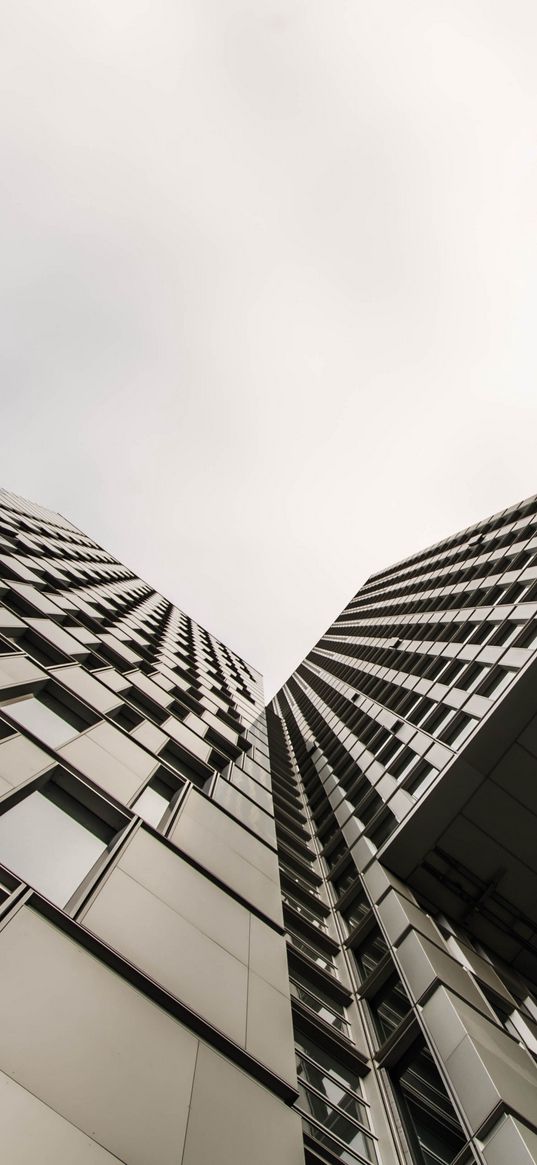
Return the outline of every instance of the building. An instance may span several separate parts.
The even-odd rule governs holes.
[[[319,1030],[329,1028],[355,1047],[380,1163],[530,1165],[537,1153],[537,497],[462,532],[370,578],[298,668],[267,711],[294,1019],[317,1010]],[[305,1113],[306,1160],[374,1161],[348,1120],[328,1112],[333,1093],[321,1087],[311,1058],[299,1072],[309,1082],[298,1103]]]
[[[60,516],[5,493],[0,496],[0,1147],[2,1165],[117,1165],[199,1165],[217,1160],[222,1165],[298,1165],[303,1160],[300,1118],[290,1107],[296,1094],[296,1074],[261,679],[252,668]]]
[[[8,1165],[113,1165],[470,1165],[531,1165],[537,1154],[537,497],[370,578],[265,710],[259,673],[63,518],[5,492],[0,497],[0,1106],[2,1160]]]

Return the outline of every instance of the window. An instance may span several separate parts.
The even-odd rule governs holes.
[[[311,984],[300,976],[297,972],[293,971],[291,982],[293,993],[325,1022],[347,1034],[347,1022],[343,1005],[337,1000],[329,995],[325,989],[317,984]]]
[[[438,734],[440,740],[447,744],[452,748],[459,746],[470,733],[477,723],[476,719],[461,713],[440,732]]]
[[[44,689],[38,696],[29,696],[12,701],[4,706],[5,713],[15,721],[22,729],[26,729],[47,745],[56,748],[66,743],[89,725],[79,714],[70,707],[62,703],[48,689]]]
[[[515,646],[532,650],[537,644],[537,623],[533,620],[528,624],[522,625],[522,631],[520,623],[518,626],[520,633]]]
[[[455,715],[455,711],[446,707],[445,705],[439,704],[427,719],[423,722],[422,727],[424,731],[432,735],[438,734],[442,728],[446,726]]]
[[[0,862],[57,905],[63,908],[110,843],[116,830],[54,780],[49,780],[40,791],[34,791],[0,815]]]
[[[335,893],[339,897],[343,894],[353,885],[356,880],[356,870],[354,866],[332,880]]]
[[[410,1003],[406,992],[395,973],[387,981],[380,990],[370,1002],[371,1009],[376,1029],[382,1043],[390,1037],[403,1020],[410,1010]]]
[[[299,1097],[296,1103],[302,1115],[306,1132],[343,1162],[353,1165],[356,1159],[374,1162],[376,1158],[373,1138],[368,1134],[369,1123],[366,1105],[362,1099],[360,1085],[356,1074],[334,1061],[332,1057],[298,1031],[295,1038],[297,1049],[297,1070]]]
[[[301,936],[289,930],[288,933],[288,938],[294,947],[306,954],[315,964],[330,974],[337,978],[337,969],[330,956],[325,953]]]
[[[465,1144],[465,1139],[430,1053],[423,1043],[413,1048],[394,1081],[397,1096],[408,1140],[417,1165],[450,1165]]]
[[[506,688],[516,673],[514,671],[499,667],[491,670],[489,675],[478,690],[478,694],[490,698],[497,698],[500,693]]]
[[[421,760],[417,767],[412,770],[408,778],[404,783],[404,788],[411,794],[416,797],[421,795],[433,782],[438,774],[438,770],[427,763],[427,761]]]
[[[350,932],[356,927],[370,911],[370,906],[364,891],[361,886],[359,886],[350,904],[345,907],[341,912]]]
[[[174,781],[173,776],[162,769],[154,775],[154,776],[132,805],[132,809],[148,823],[156,828],[160,823],[165,813],[176,804],[183,786],[182,782]]]
[[[356,964],[359,974],[360,981],[365,980],[376,968],[382,961],[387,953],[388,948],[386,943],[379,931],[375,928],[362,943],[358,949],[353,952]]]

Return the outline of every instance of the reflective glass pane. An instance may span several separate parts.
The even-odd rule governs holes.
[[[358,1077],[353,1071],[334,1060],[331,1054],[327,1052],[314,1042],[301,1031],[295,1031],[295,1045],[304,1052],[306,1056],[316,1061],[316,1066],[321,1066],[330,1077],[335,1079],[351,1091],[360,1091],[360,1085]],[[315,1071],[315,1065],[308,1063],[308,1071]],[[307,1077],[311,1083],[315,1083],[314,1078]],[[301,1064],[307,1062],[300,1057]]]
[[[158,825],[163,815],[169,804],[169,800],[153,788],[147,787],[136,800],[133,805],[133,810],[147,822],[155,827]]]
[[[369,1144],[365,1144],[363,1149],[357,1149],[359,1156],[350,1148],[343,1145],[334,1140],[328,1131],[320,1128],[303,1116],[303,1124],[306,1132],[320,1144],[325,1146],[345,1165],[355,1165],[358,1160],[376,1161],[376,1157],[372,1142]]]
[[[106,843],[39,792],[34,792],[0,816],[0,862],[33,886],[56,905],[64,906],[106,847]]]
[[[364,1104],[338,1084],[337,1080],[326,1074],[318,1067],[300,1056],[297,1056],[297,1069],[299,1081],[303,1083],[305,1087],[309,1084],[319,1092],[332,1106],[336,1106],[350,1116],[361,1123],[367,1123],[367,1110]]]
[[[5,706],[5,710],[22,728],[26,728],[46,744],[52,747],[58,747],[70,740],[77,734],[77,729],[36,697],[28,697],[13,702]]]
[[[299,1083],[300,1098],[298,1102],[299,1106],[308,1112],[332,1134],[358,1153],[371,1159],[373,1143],[372,1139],[354,1125],[339,1108],[331,1106]]]

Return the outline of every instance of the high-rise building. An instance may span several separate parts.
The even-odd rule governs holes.
[[[261,678],[255,670],[63,518],[8,494],[1,494],[0,509],[0,1157],[3,1165],[207,1165],[301,1165],[301,1119],[291,1106],[296,1094],[296,1073]]]
[[[295,672],[267,710],[273,789],[295,1026],[299,1017],[297,1052],[307,1160],[404,1162],[420,1165],[531,1165],[537,1153],[537,497],[466,530],[370,578]],[[334,1107],[335,1085],[321,1082],[319,1054],[303,1045],[300,1023],[316,1011],[318,1032],[331,1029],[333,1043],[354,1044],[375,1147],[359,1130],[359,1116],[346,1092]],[[325,1055],[329,1045],[316,1035]]]
[[[370,578],[264,711],[260,674],[65,519],[5,492],[0,497],[0,1142],[5,1165],[113,1165],[470,1165],[532,1165],[537,1156],[537,497]]]

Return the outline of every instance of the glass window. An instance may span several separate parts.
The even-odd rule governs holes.
[[[370,911],[370,906],[365,894],[361,886],[359,886],[350,904],[341,911],[343,917],[348,927],[349,931],[358,925]]]
[[[331,1108],[299,1084],[299,1099],[296,1106],[303,1112],[309,1110],[313,1118],[322,1124],[322,1128],[303,1117],[303,1124],[307,1132],[322,1145],[323,1144],[346,1165],[356,1165],[357,1161],[365,1159],[371,1162],[376,1160],[374,1145],[372,1138],[352,1124],[339,1110]]]
[[[439,738],[445,743],[454,748],[462,743],[474,728],[478,720],[461,713],[444,729],[439,734]]]
[[[408,779],[404,784],[405,789],[414,796],[420,796],[433,782],[438,774],[438,770],[422,760],[417,767],[413,769]]]
[[[376,1028],[382,1042],[386,1040],[399,1026],[410,1010],[410,1003],[405,990],[398,978],[394,975],[388,980],[370,1003]]]
[[[488,698],[497,697],[510,683],[516,673],[512,670],[501,668],[493,669],[489,676],[478,690],[478,694]]]
[[[132,806],[133,810],[147,822],[155,827],[158,825],[169,805],[169,800],[149,784],[143,791]]]
[[[323,1076],[328,1075],[344,1088],[353,1092],[360,1092],[360,1086],[359,1079],[356,1073],[333,1058],[332,1053],[325,1050],[301,1031],[297,1030],[295,1034],[295,1044],[298,1050],[302,1052],[309,1060],[315,1061],[314,1068],[321,1066],[324,1070]],[[309,1083],[314,1083],[314,1078],[308,1076]],[[327,1091],[326,1096],[333,1099]],[[320,1090],[325,1090],[324,1085]]]
[[[337,1001],[328,996],[328,994],[320,989],[301,982],[295,972],[291,981],[292,987],[296,996],[321,1018],[325,1022],[346,1033],[347,1023],[343,1006]]]
[[[42,791],[33,792],[0,816],[0,862],[37,889],[58,906],[64,906],[112,840],[114,830],[53,782],[49,782]]]
[[[311,1089],[320,1094],[320,1099],[332,1107],[338,1107],[354,1120],[367,1125],[367,1109],[363,1102],[341,1085],[329,1074],[324,1071],[310,1060],[297,1052],[297,1072],[299,1081],[303,1087]],[[320,1110],[316,1113],[311,1109],[312,1113],[322,1120],[324,1118],[319,1115]]]
[[[421,1165],[450,1165],[464,1147],[465,1139],[444,1086],[428,1049],[418,1045],[395,1083],[404,1123],[415,1160]]]
[[[183,787],[182,783],[174,782],[171,775],[161,769],[161,773],[155,774],[149,783],[132,805],[132,809],[147,822],[157,828],[165,813],[177,799],[180,791]]]
[[[382,936],[375,928],[363,942],[358,949],[353,952],[359,975],[361,981],[365,980],[375,969],[383,959],[387,953],[388,949],[387,945]]]
[[[79,716],[55,699],[43,693],[37,697],[28,696],[5,705],[4,710],[18,725],[29,731],[46,744],[54,748],[61,746],[74,737],[82,728],[86,727]]]
[[[301,1112],[306,1132],[343,1162],[353,1165],[357,1159],[375,1162],[376,1156],[373,1138],[367,1132],[369,1127],[367,1107],[361,1096],[361,1088],[357,1075],[349,1068],[345,1067],[332,1057],[332,1053],[321,1048],[298,1030],[295,1035],[297,1050],[297,1071],[299,1094],[297,1106]]]
[[[407,1100],[408,1114],[419,1148],[423,1165],[449,1165],[457,1155],[464,1143],[464,1139],[455,1130],[441,1122],[418,1103],[413,1100]]]
[[[334,963],[329,956],[295,933],[288,931],[288,937],[293,946],[305,953],[314,963],[337,978],[337,970]]]

